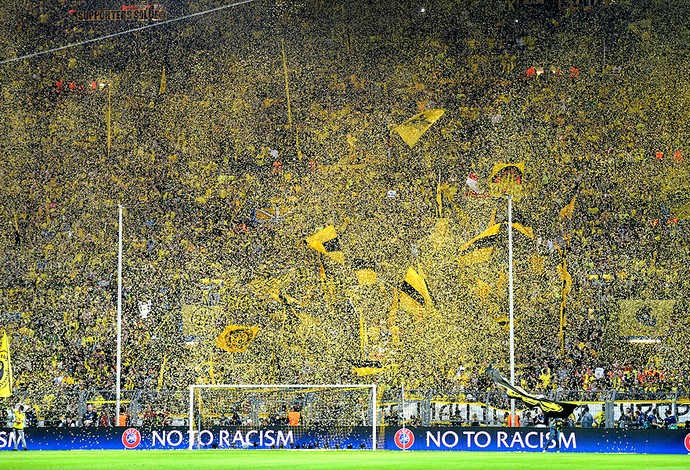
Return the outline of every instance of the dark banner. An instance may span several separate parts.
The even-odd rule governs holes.
[[[507,451],[540,452],[548,440],[548,428],[495,428],[473,427],[415,427],[411,428],[386,428],[385,436],[386,448],[390,450],[406,449],[411,450],[479,451]],[[632,430],[616,429],[578,429],[564,429],[560,436],[560,452],[634,453],[663,454],[690,454],[690,432],[686,430]],[[556,444],[552,442],[550,450],[555,450]]]
[[[211,449],[276,449],[280,448],[291,449],[299,448],[310,449],[318,448],[343,449],[370,449],[372,445],[372,428],[360,426],[348,427],[271,427],[257,429],[230,427],[214,427],[200,431],[191,431],[186,427],[172,427],[150,428],[139,427],[121,428],[114,427],[104,428],[25,428],[25,436],[28,448],[32,450],[78,450],[101,449],[188,449],[191,439],[194,448]],[[11,429],[0,427],[0,450],[10,450],[14,448],[15,438]]]
[[[85,10],[83,11],[71,10],[70,15],[74,17],[77,21],[157,21],[166,19],[166,12],[155,8],[154,6],[149,8],[135,9],[107,10]]]
[[[25,433],[28,447],[32,450],[146,449],[188,449],[191,440],[194,448],[209,449],[317,449],[372,449],[372,428],[363,426],[345,427],[271,427],[254,429],[231,427],[214,427],[200,431],[191,431],[185,427],[140,428],[26,428]],[[386,428],[384,448],[391,450],[501,451],[539,452],[548,440],[548,429],[542,428],[436,427],[415,427],[411,428]],[[560,452],[679,454],[690,454],[690,430],[655,430],[583,429],[564,429],[560,437]],[[0,428],[0,451],[14,448],[14,433],[9,428]],[[555,443],[549,449],[555,451]]]

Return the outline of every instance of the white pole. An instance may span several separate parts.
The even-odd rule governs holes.
[[[194,411],[193,413],[194,405],[194,386],[190,384],[189,389],[189,446],[189,450],[193,449],[193,421]]]
[[[116,387],[116,425],[119,425],[120,421],[121,380],[121,332],[122,310],[122,271],[123,219],[122,204],[118,205],[118,286],[117,309],[117,342]]]
[[[512,225],[512,195],[507,195],[508,227],[508,240],[509,270],[508,276],[509,278],[509,304],[510,354],[510,381],[511,385],[515,385],[515,365],[514,342],[514,312],[513,281],[513,248]],[[515,424],[515,400],[511,398],[511,413],[510,422],[513,427]]]
[[[402,424],[403,434],[405,431],[405,402],[404,381],[401,385],[402,411]],[[403,448],[403,451],[407,450]]]
[[[373,412],[372,419],[372,451],[377,449],[377,402],[377,385],[373,383],[372,394],[372,408]]]

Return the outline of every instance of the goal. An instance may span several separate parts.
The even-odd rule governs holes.
[[[246,385],[226,384],[208,385],[189,385],[189,448],[248,448],[269,449],[273,448],[304,449],[377,449],[377,427],[376,384],[338,384],[334,385],[312,384],[303,385],[283,384],[278,385],[266,384]]]

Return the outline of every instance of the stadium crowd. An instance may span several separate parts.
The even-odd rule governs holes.
[[[433,0],[421,11],[417,1],[256,2],[224,12],[0,66],[5,84],[0,101],[7,127],[0,143],[0,203],[5,222],[0,229],[0,325],[11,339],[15,397],[39,410],[57,409],[65,427],[83,418],[75,397],[85,390],[112,390],[115,384],[118,235],[118,204],[123,204],[123,389],[179,390],[191,383],[349,383],[358,381],[441,391],[491,389],[485,370],[491,363],[507,368],[508,334],[497,321],[508,309],[507,251],[504,231],[489,262],[460,264],[460,246],[506,216],[506,200],[473,193],[465,184],[469,172],[479,175],[479,192],[488,193],[491,167],[498,162],[525,162],[525,196],[513,204],[535,239],[514,232],[516,355],[521,386],[533,391],[612,390],[649,396],[689,391],[690,371],[686,266],[690,254],[687,149],[689,76],[686,71],[688,5],[683,2],[619,2],[569,11],[504,2]],[[122,30],[122,24],[78,24],[52,1],[27,9],[23,2],[10,2],[0,19],[5,58]],[[641,326],[656,328],[650,343],[629,343],[621,334],[625,300],[673,302],[669,316],[656,324],[653,311]],[[420,312],[397,307],[398,288],[410,265],[424,273],[434,305]],[[414,114],[437,107],[447,113],[410,149],[392,129]],[[217,335],[229,324],[260,327],[247,352],[227,353],[214,345]],[[303,239],[333,224],[346,261],[342,265],[306,246]],[[561,256],[565,256],[573,287],[566,297],[565,348],[559,344],[559,309],[562,301]],[[376,284],[359,285],[353,270],[358,258],[374,265]],[[352,361],[376,361],[379,373],[361,377],[352,374]],[[280,297],[249,285],[263,279],[279,280]],[[574,196],[575,208],[571,219],[558,216]],[[179,13],[194,11],[198,2],[178,2]],[[203,306],[202,315],[185,314],[184,306]]]

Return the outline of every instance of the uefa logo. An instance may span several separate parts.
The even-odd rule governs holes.
[[[686,435],[684,440],[684,444],[687,451],[690,452],[690,433]]]
[[[137,429],[133,428],[128,428],[123,432],[122,437],[122,442],[125,448],[130,449],[134,449],[140,444],[141,440],[141,434]]]
[[[395,445],[399,448],[403,450],[409,449],[414,443],[415,439],[414,434],[410,429],[404,428],[405,429],[400,429],[395,433],[394,439]]]

